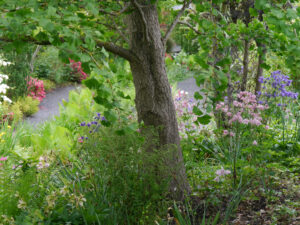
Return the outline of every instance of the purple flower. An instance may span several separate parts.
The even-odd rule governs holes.
[[[260,76],[258,80],[261,84],[262,83],[264,82],[264,77],[262,76]]]
[[[87,123],[87,126],[90,127],[91,125],[91,123]]]
[[[106,121],[106,119],[103,115],[101,118],[102,121]]]
[[[83,122],[79,125],[81,126],[85,126],[86,124],[87,123]]]

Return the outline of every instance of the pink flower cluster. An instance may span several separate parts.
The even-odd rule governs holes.
[[[214,181],[219,182],[220,182],[221,178],[226,175],[230,174],[232,172],[229,170],[225,170],[222,166],[221,169],[217,170],[216,173],[217,176],[215,177]]]
[[[41,156],[39,159],[39,161],[37,165],[37,169],[40,170],[44,168],[47,168],[51,165],[46,161],[48,161],[47,157],[45,157]]]
[[[6,157],[2,157],[1,156],[0,161],[1,162],[7,161],[8,158]],[[0,163],[0,166],[4,165],[1,163]]]
[[[81,63],[80,61],[78,62],[73,61],[75,60],[69,59],[71,66],[71,67],[73,70],[73,72],[75,72],[79,74],[79,80],[81,81],[86,79],[87,78],[87,74],[82,70]]]
[[[41,102],[45,97],[46,95],[44,87],[44,84],[42,80],[39,80],[36,78],[29,77],[27,83],[28,96],[30,96],[35,99],[37,99]]]
[[[250,92],[244,91],[237,94],[237,100],[233,101],[233,105],[229,110],[229,108],[224,102],[220,102],[220,103],[216,105],[216,110],[222,112],[227,116],[229,125],[230,125],[235,122],[242,124],[248,125],[249,124],[257,126],[261,125],[262,123],[261,111],[267,109],[268,105],[257,104],[256,95],[255,95]],[[224,135],[227,135],[225,131]]]

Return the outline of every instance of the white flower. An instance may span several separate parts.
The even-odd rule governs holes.
[[[12,103],[12,102],[7,96],[3,95],[2,97],[4,101],[9,102],[7,103]]]

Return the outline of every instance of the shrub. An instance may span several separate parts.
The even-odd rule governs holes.
[[[86,79],[87,78],[87,74],[82,70],[81,66],[81,62],[80,61],[78,62],[73,61],[75,60],[69,59],[71,68],[72,70],[70,76],[70,81],[81,82],[81,81]]]
[[[28,86],[28,96],[30,96],[34,99],[36,99],[40,101],[41,102],[46,95],[44,87],[44,84],[42,80],[39,80],[35,78],[29,77],[28,80],[27,84]]]
[[[25,116],[30,116],[38,112],[39,108],[39,100],[33,98],[29,96],[22,98],[17,101],[17,102],[20,106],[20,108],[22,112]]]
[[[54,89],[55,89],[56,86],[54,82],[50,80],[46,79],[40,79],[43,81],[44,87],[45,92],[48,92]]]
[[[14,121],[18,122],[18,121],[22,120],[23,116],[22,109],[21,111],[21,106],[19,102],[14,102],[10,107],[10,112],[13,113],[13,117]]]

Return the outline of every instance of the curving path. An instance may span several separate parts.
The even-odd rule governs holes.
[[[47,93],[46,96],[41,103],[39,107],[40,109],[38,112],[30,117],[26,118],[25,121],[33,125],[37,125],[38,124],[54,118],[54,116],[60,115],[59,114],[59,103],[61,103],[63,99],[68,101],[69,91],[76,89],[75,88],[77,87],[75,85],[71,85],[69,86],[61,87]]]

